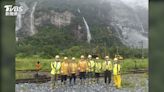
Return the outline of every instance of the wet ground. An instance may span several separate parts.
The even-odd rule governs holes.
[[[125,75],[122,75],[122,88],[120,89],[116,89],[113,85],[113,80],[111,84],[106,85],[104,82],[103,78],[101,78],[99,83],[95,83],[91,84],[86,83],[85,85],[80,85],[80,81],[78,79],[76,85],[69,85],[69,84],[65,86],[66,85],[61,85],[60,81],[58,81],[57,87],[52,88],[50,82],[40,84],[32,83],[26,83],[16,84],[16,92],[148,92],[148,78],[147,74],[129,74]],[[68,81],[67,83],[69,83]]]

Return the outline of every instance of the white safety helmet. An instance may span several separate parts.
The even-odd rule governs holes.
[[[81,59],[84,59],[84,55],[81,55]]]
[[[64,60],[67,60],[68,58],[69,57],[64,57]]]
[[[114,57],[114,61],[117,61],[119,59],[115,58]]]
[[[96,57],[97,61],[99,58],[100,57]]]
[[[105,59],[109,59],[109,56],[105,56]]]
[[[75,60],[75,57],[72,57],[72,60]]]
[[[56,55],[55,58],[58,59],[60,58],[59,55]]]
[[[92,55],[88,55],[88,58],[92,58]]]

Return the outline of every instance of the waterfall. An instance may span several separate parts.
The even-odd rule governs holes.
[[[137,21],[141,27],[142,32],[144,33],[145,32],[142,24],[137,14],[135,12],[135,16],[137,20]]]
[[[30,17],[30,25],[31,35],[33,35],[35,33],[34,28],[35,27],[34,24],[34,14],[37,3],[38,2],[35,2],[32,8],[31,14]]]
[[[19,13],[16,18],[16,33],[22,26],[22,21],[21,18],[22,20],[22,15]]]
[[[91,35],[89,27],[84,17],[83,16],[83,20],[86,28],[87,34],[87,42],[90,43],[91,39]]]
[[[88,25],[84,17],[83,16],[83,20],[86,28],[87,34],[87,41],[89,44],[92,38],[91,37],[91,35],[90,30]],[[78,8],[77,10],[79,14],[81,13],[80,9]]]
[[[78,13],[82,13],[81,12],[79,8],[77,9]]]

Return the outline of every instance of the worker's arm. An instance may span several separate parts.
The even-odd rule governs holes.
[[[103,64],[104,63],[100,63],[100,70],[102,73],[103,66],[102,68]]]
[[[55,68],[54,67],[54,65],[51,61],[51,69]]]
[[[77,67],[78,65],[78,71],[80,71],[80,63],[79,61]]]
[[[61,63],[61,68],[60,66],[59,70],[61,73],[62,75],[63,73],[63,63]]]

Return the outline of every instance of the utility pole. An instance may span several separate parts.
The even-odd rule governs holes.
[[[141,49],[141,61],[143,61],[143,57],[144,59],[143,54],[143,41],[142,40],[138,43],[140,43]]]
[[[141,58],[145,58],[143,56],[143,41],[142,40],[138,43],[140,43],[141,49]]]
[[[107,56],[108,55],[106,42],[104,44],[105,49],[104,47],[105,51],[105,54],[103,55]]]
[[[118,51],[118,46],[116,47],[117,51],[117,56],[119,54]]]

